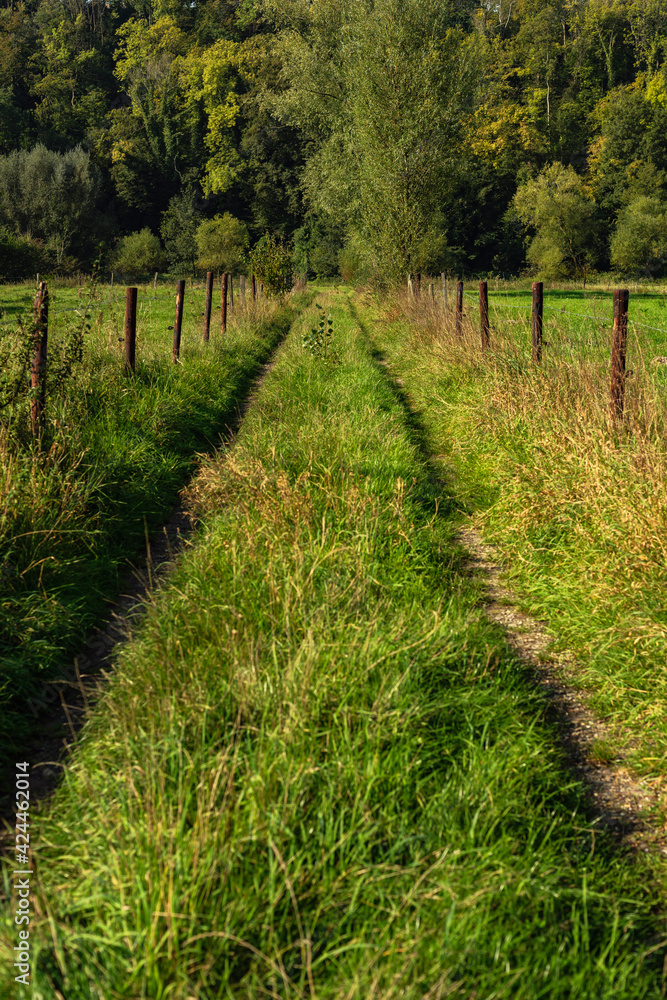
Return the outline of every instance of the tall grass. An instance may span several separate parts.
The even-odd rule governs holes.
[[[461,572],[452,499],[431,477],[393,391],[372,360],[347,307],[334,299],[335,357],[314,359],[300,344],[313,316],[298,321],[230,451],[205,461],[189,493],[203,520],[198,536],[152,607],[141,633],[125,649],[48,815],[40,820],[35,856],[39,882],[34,942],[34,1000],[273,998],[523,998],[643,998],[660,996],[662,959],[653,861],[624,855],[587,821],[581,790],[564,768],[532,680],[477,609],[478,586]],[[14,944],[8,919],[1,939],[5,955]]]
[[[654,348],[631,336],[629,344],[626,413],[620,425],[609,421],[610,336],[592,328],[563,347],[558,336],[549,336],[542,366],[531,365],[529,325],[496,321],[490,353],[482,354],[474,324],[467,325],[462,342],[456,338],[450,317],[428,303],[394,301],[383,308],[377,341],[418,410],[430,448],[455,475],[457,501],[499,550],[508,577],[527,609],[548,622],[563,662],[570,662],[571,681],[589,690],[592,705],[621,730],[615,744],[631,743],[631,763],[663,790],[667,773],[667,612],[665,608],[667,506],[665,502],[667,398],[664,370],[651,364]]]
[[[74,367],[72,375],[47,401],[47,423],[39,440],[32,441],[25,429],[25,409],[7,408],[0,431],[0,647],[2,658],[2,684],[0,690],[0,759],[24,741],[34,720],[25,700],[38,694],[41,681],[53,677],[118,591],[119,574],[145,550],[146,536],[168,516],[194,466],[196,453],[215,448],[259,368],[288,327],[298,305],[276,312],[265,305],[231,323],[224,340],[214,328],[210,345],[202,345],[200,312],[187,298],[181,364],[172,364],[169,323],[173,324],[173,297],[139,306],[137,372],[129,378],[123,371],[122,302],[87,332],[82,362]],[[49,344],[54,348],[65,334],[54,312]]]

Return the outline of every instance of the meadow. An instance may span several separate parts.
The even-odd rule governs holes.
[[[569,772],[533,676],[480,609],[482,585],[468,574],[456,533],[461,517],[453,485],[436,477],[403,404],[373,355],[373,306],[339,290],[315,299],[333,314],[334,338],[328,358],[304,350],[303,339],[316,321],[314,308],[296,318],[231,447],[203,459],[187,493],[201,525],[170,577],[154,596],[141,626],[115,658],[115,670],[75,749],[59,792],[35,820],[35,914],[31,938],[34,999],[339,998],[543,997],[658,998],[664,990],[662,868],[658,858],[632,854],[593,821],[582,785]],[[8,966],[15,928],[6,913],[1,934],[3,990],[11,990]]]

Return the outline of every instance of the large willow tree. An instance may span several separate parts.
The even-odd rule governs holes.
[[[464,157],[464,124],[474,89],[474,73],[482,57],[480,43],[453,30],[449,0],[316,0],[271,0],[271,11],[283,29],[279,42],[286,90],[272,96],[273,108],[283,119],[299,126],[307,134],[312,146],[304,180],[311,203],[339,220],[344,214],[349,239],[387,279],[442,264],[446,253],[446,215],[448,198]]]

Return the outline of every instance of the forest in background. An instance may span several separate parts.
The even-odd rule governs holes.
[[[63,273],[89,268],[96,259],[121,270],[193,272],[206,266],[235,270],[249,247],[269,233],[293,247],[295,269],[318,275],[393,279],[412,271],[448,271],[459,275],[537,273],[546,278],[585,278],[598,270],[659,277],[667,265],[667,0],[312,0],[11,0],[0,13],[0,273],[7,280],[47,269]]]

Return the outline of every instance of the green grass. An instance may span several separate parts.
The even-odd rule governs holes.
[[[150,302],[151,288],[139,295],[136,375],[127,378],[123,370],[123,300],[119,298],[103,309],[108,290],[102,289],[92,307],[93,325],[86,337],[83,362],[75,368],[71,379],[48,399],[43,439],[34,445],[21,427],[21,415],[6,410],[0,433],[0,587],[0,651],[2,658],[2,684],[0,690],[0,758],[5,758],[26,739],[34,722],[26,702],[40,704],[44,681],[55,677],[118,591],[119,574],[145,551],[146,535],[167,519],[194,467],[197,453],[215,448],[260,367],[286,331],[299,306],[298,301],[275,314],[260,307],[254,316],[232,323],[224,340],[213,320],[211,343],[202,345],[201,290],[187,289],[180,364],[174,366],[171,357],[174,294],[158,290],[162,298]],[[56,290],[52,298],[49,349],[54,353],[65,335],[64,321],[79,322],[74,313],[56,313],[60,295],[76,299],[77,289]]]
[[[542,367],[531,366],[528,330],[498,318],[490,352],[482,354],[474,327],[458,342],[444,316],[427,306],[408,305],[408,316],[401,319],[402,303],[394,303],[365,315],[379,321],[374,329],[375,347],[384,353],[395,376],[401,378],[417,415],[427,450],[438,458],[444,475],[451,476],[457,504],[496,546],[500,559],[523,608],[545,621],[554,638],[554,652],[563,661],[571,684],[587,690],[591,705],[617,729],[612,741],[614,751],[629,742],[631,765],[649,780],[658,795],[657,827],[662,827],[667,787],[667,650],[665,509],[667,401],[664,370],[650,364],[651,355],[664,352],[664,345],[630,340],[627,363],[634,373],[627,383],[625,421],[612,428],[609,418],[609,352],[589,350],[580,339],[573,354],[546,348]],[[554,343],[566,337],[560,326]]]
[[[545,356],[576,364],[583,355],[588,361],[609,359],[613,316],[613,289],[619,287],[630,287],[629,334],[629,354],[634,360],[667,355],[667,285],[656,281],[636,283],[603,276],[602,280],[584,289],[563,283],[544,283],[544,324]],[[488,288],[492,342],[495,334],[528,344],[531,342],[532,284],[529,279],[509,280],[488,279]],[[478,282],[466,281],[464,285],[464,313],[475,327],[479,326]],[[421,290],[428,292],[428,284],[433,283],[436,303],[442,302],[442,287],[440,279],[424,279]],[[448,303],[452,309],[455,303],[456,281],[448,279]]]
[[[584,357],[588,360],[605,360],[610,356],[613,318],[613,290],[599,288],[588,291],[544,287],[544,330],[545,350],[552,358],[572,362]],[[629,317],[629,357],[662,356],[667,355],[667,308],[665,291],[654,287],[642,288],[632,286]],[[490,319],[492,326],[530,343],[531,336],[532,290],[513,286],[495,289],[489,282]],[[478,293],[467,289],[464,296],[465,309],[473,323],[478,323]]]
[[[533,681],[477,607],[480,587],[462,571],[454,499],[432,476],[398,401],[341,294],[332,300],[338,361],[313,358],[300,346],[313,314],[297,321],[230,451],[205,461],[190,491],[204,524],[151,609],[139,634],[127,645],[48,814],[39,820],[35,850],[40,914],[32,929],[34,1000],[260,998],[440,998],[657,998],[661,995],[662,909],[656,862],[624,853],[588,822],[581,789],[565,768]],[[2,938],[5,989],[15,928],[7,915]]]

